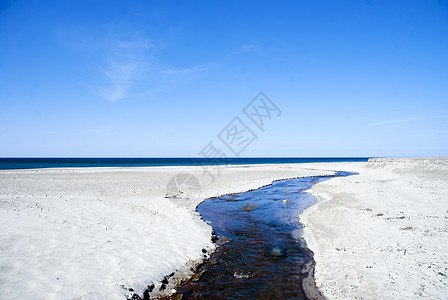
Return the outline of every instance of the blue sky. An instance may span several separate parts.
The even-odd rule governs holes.
[[[0,156],[120,157],[195,156],[210,142],[231,157],[231,151],[216,137],[235,117],[239,118],[258,136],[240,155],[250,156],[447,156],[448,149],[448,1],[375,1],[52,1],[15,1],[1,0],[0,5]],[[241,111],[261,90],[281,109],[281,115],[266,121],[265,131],[261,131]]]

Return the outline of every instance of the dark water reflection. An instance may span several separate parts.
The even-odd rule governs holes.
[[[315,184],[333,177],[326,177],[313,177],[276,181],[271,185],[248,192],[207,199],[199,205],[197,209],[205,221],[212,226],[218,238],[218,250],[213,254],[208,262],[199,268],[195,276],[190,280],[177,288],[178,292],[173,298],[178,299],[307,299],[302,286],[302,281],[308,274],[306,266],[313,262],[312,254],[300,238],[302,228],[297,216],[306,208],[315,203],[314,197],[304,191],[309,189]],[[346,176],[352,174],[341,172],[334,176]]]

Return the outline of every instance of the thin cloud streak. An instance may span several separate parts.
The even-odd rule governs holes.
[[[119,47],[133,50],[138,49],[145,49],[154,48],[155,46],[151,42],[149,39],[139,39],[141,40],[127,41],[117,41],[117,46]]]
[[[162,91],[162,89],[160,88],[151,88],[153,89],[149,89],[143,92],[143,96],[144,95],[150,94]]]
[[[148,50],[155,48],[154,44],[149,39],[121,40],[110,39],[106,44],[110,47],[108,60],[103,67],[100,74],[106,79],[107,84],[96,90],[95,94],[111,103],[114,103],[120,100],[133,97],[141,97],[161,91],[162,87],[158,86],[141,91],[136,91],[139,81],[150,78],[162,74],[173,76],[201,71],[207,68],[201,65],[189,68],[169,69],[163,69],[150,62],[158,62],[151,55]],[[153,74],[147,72],[152,70]]]
[[[107,87],[98,89],[96,95],[107,100],[111,103],[130,97],[128,93],[135,81],[139,80],[146,72],[150,70],[149,59],[146,50],[155,46],[147,39],[128,40],[127,41],[119,40],[112,41],[111,53],[107,63],[101,73],[106,78],[109,83]]]
[[[162,73],[171,75],[174,74],[187,73],[200,71],[204,69],[204,68],[199,66],[197,67],[188,68],[182,69],[172,69],[159,71]]]
[[[233,55],[252,55],[261,57],[273,60],[279,60],[279,57],[275,56],[272,55],[268,53],[266,48],[261,45],[257,44],[243,44],[236,50],[230,53]]]
[[[430,119],[440,118],[444,118],[448,117],[448,115],[428,115],[430,116],[425,116],[413,117],[398,119],[385,121],[372,123],[368,124],[370,126],[375,126],[393,124],[399,124],[404,123],[421,120]]]

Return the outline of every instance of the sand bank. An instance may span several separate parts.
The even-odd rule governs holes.
[[[268,184],[277,179],[327,174],[332,172],[307,169],[305,164],[289,165],[266,165],[234,166],[221,170],[215,181],[199,167],[104,168],[51,169],[0,171],[0,299],[124,299],[126,295],[133,294],[132,290],[141,295],[148,285],[155,284],[153,294],[158,292],[164,276],[177,270],[188,276],[189,266],[203,257],[202,249],[212,250],[214,246],[211,242],[211,228],[201,220],[194,210],[195,206],[205,198],[253,189]],[[174,175],[181,172],[194,174],[201,183],[202,192],[188,208],[178,207],[165,197],[167,184]]]
[[[305,211],[300,218],[305,225],[304,237],[309,247],[314,253],[316,264],[315,275],[317,286],[328,299],[413,299],[423,297],[430,299],[446,299],[448,290],[448,159],[372,159],[364,166],[351,167],[342,165],[336,167],[359,172],[359,175],[333,179],[316,185],[311,192],[318,197],[318,203]],[[328,165],[316,165],[315,169],[327,169]]]

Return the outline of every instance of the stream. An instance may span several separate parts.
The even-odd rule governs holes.
[[[314,269],[314,263],[312,253],[301,238],[302,227],[298,217],[303,210],[315,203],[315,198],[310,194],[305,192],[315,184],[335,177],[348,176],[354,173],[339,172],[334,175],[289,179],[276,181],[269,185],[247,192],[206,199],[196,208],[206,223],[211,225],[216,235],[217,249],[205,263],[198,268],[194,276],[176,288],[177,292],[171,299],[310,299],[304,289],[304,279],[311,275]]]

